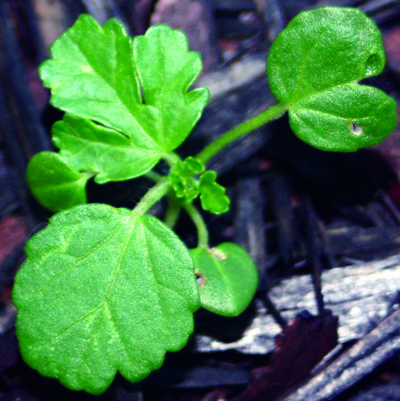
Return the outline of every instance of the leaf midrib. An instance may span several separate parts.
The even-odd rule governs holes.
[[[225,286],[228,290],[228,297],[232,304],[235,305],[233,293],[234,293],[231,283],[231,281],[228,276],[228,275],[221,262],[223,261],[221,261],[216,259],[214,255],[210,252],[206,250],[206,251],[212,259],[214,266],[216,266],[216,270],[218,271],[221,278]],[[228,257],[227,253],[223,250],[218,248],[214,248],[222,252],[223,252],[226,257],[225,261]]]
[[[54,189],[55,188],[60,189],[64,187],[67,187],[80,182],[83,181],[87,181],[88,177],[84,176],[81,176],[81,177],[75,180],[57,184],[52,185],[36,186],[36,188],[41,190],[42,191],[49,191]]]
[[[108,284],[106,291],[104,295],[104,301],[94,308],[89,311],[83,316],[65,328],[51,339],[53,341],[62,336],[76,325],[86,319],[91,315],[95,313],[99,310],[103,308],[107,309],[108,307],[107,299],[112,288],[118,275],[118,272],[121,266],[121,262],[125,254],[126,249],[132,237],[133,232],[134,228],[134,224],[132,224],[127,234],[126,233],[127,238],[120,252],[116,265],[111,274],[111,278]],[[100,244],[89,252],[79,258],[76,259],[75,263],[73,263],[61,272],[51,278],[47,284],[39,289],[41,291],[51,283],[57,277],[64,273],[71,268],[75,267],[80,261],[86,258],[92,254],[107,243],[118,234],[120,230],[126,226],[125,222],[121,220],[120,226],[108,237]]]
[[[139,129],[142,135],[146,137],[153,144],[155,149],[159,149],[159,146],[154,140],[147,132],[142,126],[138,119],[133,114],[130,109],[121,99],[119,94],[116,90],[108,81],[92,64],[88,58],[82,50],[79,43],[72,39],[74,38],[69,38],[71,42],[75,44],[81,54],[98,77],[100,77],[105,83],[112,91],[115,95],[117,99],[119,104],[123,106],[134,123]],[[141,107],[147,107],[143,104],[138,104],[137,106],[138,110]],[[114,53],[116,53],[115,39],[116,38],[114,34]],[[132,140],[133,137],[130,134],[129,137]],[[113,76],[115,76],[115,71],[113,71]],[[85,73],[86,76],[91,74]]]
[[[298,100],[294,101],[285,102],[285,103],[281,102],[281,104],[288,106],[288,110],[290,111],[292,107],[296,106],[300,103],[311,98],[332,90],[332,89],[344,86],[351,86],[349,85],[362,86],[358,82],[366,77],[362,77],[364,78],[358,78],[358,79],[330,86],[322,90],[311,93]],[[299,108],[304,108],[306,107],[300,105]]]
[[[337,115],[333,113],[324,112],[310,107],[303,106],[297,110],[293,110],[293,114],[299,111],[309,111],[313,113],[332,117],[342,120],[346,121],[351,120],[357,120],[357,121],[369,119],[370,117],[371,116],[359,117],[344,117]]]
[[[79,140],[83,142],[87,143],[88,147],[94,144],[98,144],[100,146],[106,146],[110,148],[116,149],[120,149],[125,151],[129,150],[133,150],[137,151],[138,150],[144,153],[154,153],[158,154],[159,153],[151,149],[141,148],[136,147],[131,144],[124,145],[118,144],[114,144],[98,141],[100,140],[91,140],[87,138],[85,138],[77,134],[73,134],[65,133],[64,131],[63,136],[71,138],[74,140]],[[78,130],[71,128],[74,133]],[[86,149],[86,148],[82,150],[82,151]],[[60,137],[60,135],[57,136]]]

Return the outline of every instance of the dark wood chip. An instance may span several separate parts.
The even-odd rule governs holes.
[[[9,368],[15,365],[19,359],[19,351],[18,342],[14,330],[5,333],[0,335],[0,373]]]
[[[386,361],[396,355],[400,352],[400,312],[398,309],[388,317],[381,323],[347,351],[339,356],[334,362],[320,372],[305,384],[288,397],[283,400],[287,401],[328,401],[334,399],[352,386]]]
[[[218,386],[247,385],[249,382],[249,374],[246,370],[238,368],[226,366],[221,366],[217,367],[211,366],[184,366],[179,369],[175,368],[163,369],[161,371],[152,373],[150,377],[142,383],[144,389],[154,388],[154,386],[164,386],[172,388],[190,388],[194,389],[199,388],[206,388]]]
[[[337,344],[337,338],[338,318],[327,310],[325,316],[321,317],[314,317],[309,314],[301,314],[288,324],[276,341],[276,349],[272,355],[266,368],[264,368],[255,380],[235,401],[272,400],[279,395],[289,390],[309,376],[312,370]]]
[[[373,386],[365,390],[361,391],[355,396],[348,399],[348,401],[396,401],[400,400],[400,383],[391,383],[389,384],[383,384]]]
[[[190,48],[201,53],[203,61],[203,73],[216,68],[220,60],[219,50],[216,44],[216,30],[214,18],[210,8],[207,2],[203,0],[159,0],[156,5],[155,10],[151,18],[151,24],[164,23],[176,29],[182,29],[188,37]]]
[[[26,223],[26,219],[23,217],[8,215],[3,217],[0,221],[0,266],[13,251],[24,242],[28,234],[28,228]]]
[[[263,277],[266,273],[265,269],[266,265],[266,247],[265,224],[263,214],[264,213],[263,206],[264,202],[261,187],[260,177],[251,177],[239,181],[236,186],[236,202],[235,231],[234,238],[235,242],[245,248],[252,257],[255,262],[259,272],[260,277]]]

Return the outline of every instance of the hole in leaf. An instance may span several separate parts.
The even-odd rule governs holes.
[[[367,76],[375,75],[380,71],[381,67],[381,62],[380,57],[376,54],[371,54],[367,59],[365,63],[365,72]]]
[[[146,105],[145,95],[143,87],[140,84],[140,89],[139,87],[140,93],[140,98],[142,102],[143,105]]]
[[[205,285],[206,281],[203,275],[202,276],[199,272],[195,272],[196,278],[196,280],[198,287],[203,287]]]
[[[363,130],[363,128],[359,125],[353,122],[350,125],[350,129],[352,134],[356,136],[358,136],[362,134]]]

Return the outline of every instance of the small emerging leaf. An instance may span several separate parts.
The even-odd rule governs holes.
[[[192,175],[199,174],[203,172],[205,168],[204,164],[198,159],[197,159],[194,157],[188,156],[183,162],[184,165],[187,169]]]
[[[27,363],[44,375],[57,378],[67,387],[96,394],[103,392],[109,386],[117,371],[130,381],[139,381],[161,366],[166,351],[177,351],[183,347],[193,329],[193,313],[199,306],[199,298],[192,262],[187,249],[174,233],[153,216],[133,216],[131,211],[98,204],[91,204],[76,207],[53,216],[48,226],[29,240],[26,249],[27,259],[17,275],[13,293],[13,300],[18,309],[17,332],[22,354]]]
[[[199,289],[201,306],[215,313],[225,316],[236,316],[245,310],[254,296],[258,282],[258,276],[256,267],[252,259],[242,247],[232,243],[224,243],[216,247],[208,250],[197,248],[190,250],[190,254],[193,260],[196,273],[199,277]]]
[[[80,171],[90,171],[96,173],[94,181],[101,184],[111,181],[125,180],[136,177],[139,172],[150,169],[159,159],[159,155],[151,151],[133,147],[129,138],[116,131],[94,123],[90,120],[67,114],[65,114],[63,120],[57,122],[53,125],[52,132],[53,142],[61,151],[60,153],[70,166]]]
[[[289,119],[292,129],[302,140],[322,150],[339,151],[352,151],[381,142],[396,127],[396,105],[393,99],[377,89],[358,85],[357,82],[365,78],[379,74],[383,69],[385,61],[384,50],[381,35],[375,23],[358,9],[339,7],[324,7],[317,9],[303,12],[293,19],[277,38],[271,47],[267,64],[267,73],[272,93],[282,103],[289,106]]]
[[[217,176],[216,171],[209,170],[204,173],[200,178],[199,188],[200,192],[200,198],[203,209],[211,212],[215,214],[219,214],[224,213],[229,210],[230,201],[225,192],[225,188],[220,185],[215,181]]]
[[[184,161],[180,161],[172,168],[171,172],[168,177],[171,185],[173,188],[178,198],[184,198],[184,201],[191,201],[195,199],[199,194],[199,185],[198,180],[193,176],[204,172],[204,164],[197,159],[193,157],[187,157]]]
[[[42,205],[55,212],[73,207],[87,202],[85,188],[87,182],[91,174],[80,173],[69,166],[59,154],[45,151],[37,154],[30,160],[27,169],[27,180],[30,188],[34,196]]]

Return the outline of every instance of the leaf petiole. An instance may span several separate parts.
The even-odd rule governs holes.
[[[202,216],[195,206],[191,203],[187,203],[182,206],[192,220],[196,227],[198,236],[198,248],[209,249],[209,236],[207,227]]]
[[[171,168],[177,164],[181,160],[180,156],[176,153],[172,151],[164,154],[163,153],[163,157],[165,161],[169,164]]]
[[[164,178],[164,176],[152,170],[145,174],[145,177],[152,181],[156,183],[160,181]]]
[[[164,221],[165,224],[172,229],[174,228],[179,217],[182,208],[180,203],[176,197],[176,196],[173,190],[168,196],[169,200],[169,204],[167,210],[165,214]]]
[[[250,132],[272,120],[279,118],[288,110],[289,106],[278,103],[268,109],[236,127],[228,131],[205,148],[195,157],[205,164],[213,157],[231,143]]]
[[[147,192],[136,206],[132,211],[132,215],[139,216],[144,214],[156,203],[164,196],[166,195],[170,188],[170,184],[167,178],[162,178],[156,185]]]

